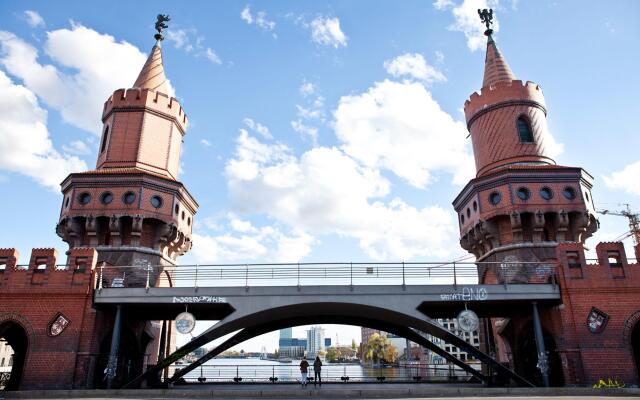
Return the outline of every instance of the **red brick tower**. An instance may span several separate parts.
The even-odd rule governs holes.
[[[70,174],[62,183],[63,200],[57,233],[72,249],[78,247],[95,247],[98,251],[98,263],[105,262],[110,265],[132,265],[137,260],[144,260],[155,265],[173,265],[177,257],[190,250],[193,218],[198,204],[178,179],[181,146],[188,122],[185,112],[179,102],[168,94],[168,84],[164,73],[160,41],[158,39],[132,88],[116,90],[105,103],[102,115],[103,131],[95,170]]]
[[[555,249],[558,243],[570,241],[584,242],[598,227],[591,196],[592,178],[583,168],[558,166],[549,154],[550,139],[546,119],[547,110],[541,88],[533,82],[517,80],[488,30],[488,37],[483,84],[480,93],[473,93],[464,108],[467,126],[472,138],[477,174],[465,187],[452,203],[458,215],[462,247],[475,255],[479,261],[512,261],[542,261],[555,259]]]
[[[480,93],[473,93],[464,108],[467,126],[472,139],[477,175],[465,187],[452,203],[458,215],[462,247],[476,256],[477,261],[499,263],[510,272],[500,277],[500,270],[478,265],[480,283],[553,281],[553,265],[558,265],[557,247],[562,243],[574,243],[580,247],[598,228],[591,192],[593,177],[581,168],[556,165],[550,154],[551,139],[546,122],[547,110],[541,88],[533,82],[517,80],[503,56],[498,49],[489,28],[492,12],[484,9],[480,17],[487,25],[487,46],[483,84]],[[499,361],[507,363],[518,372],[541,385],[559,385],[579,382],[569,377],[575,368],[567,366],[576,342],[562,340],[563,336],[573,328],[556,309],[540,309],[533,302],[531,311],[524,309],[518,314],[490,320],[486,327],[484,350],[495,354]],[[563,301],[568,302],[568,295],[563,291]],[[544,262],[546,265],[530,264],[526,262]]]

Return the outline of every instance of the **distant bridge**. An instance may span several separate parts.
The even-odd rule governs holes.
[[[491,379],[431,342],[426,335],[431,335],[461,349],[522,385],[532,385],[527,380],[502,365],[432,319],[453,316],[466,307],[474,311],[481,317],[505,317],[521,313],[529,307],[548,307],[560,304],[560,292],[555,280],[555,264],[520,263],[389,263],[277,264],[182,266],[165,268],[148,266],[124,267],[100,267],[94,300],[95,308],[102,309],[117,307],[118,313],[125,309],[128,317],[144,320],[171,320],[186,308],[199,320],[219,320],[212,327],[126,385],[134,387],[197,348],[232,332],[238,332],[197,361],[177,372],[168,382],[173,382],[232,346],[259,335],[291,326],[321,323],[332,323],[364,326],[382,330],[404,337],[433,351],[483,381]],[[493,274],[496,284],[478,284],[478,271],[483,274]]]

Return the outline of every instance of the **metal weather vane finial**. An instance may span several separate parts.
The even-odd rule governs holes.
[[[158,33],[154,36],[156,40],[160,41],[164,39],[162,32],[164,29],[168,28],[168,25],[164,23],[170,21],[170,19],[169,15],[163,14],[158,14],[157,16],[157,20],[155,24],[155,29],[156,29]]]
[[[493,31],[490,27],[493,23],[493,10],[491,9],[478,9],[478,13],[482,22],[486,25],[486,31],[484,32],[486,36],[490,36],[493,32]]]

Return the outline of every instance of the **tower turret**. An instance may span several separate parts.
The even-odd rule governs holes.
[[[480,93],[473,93],[465,103],[464,110],[468,129],[471,135],[478,177],[503,167],[513,165],[554,165],[555,161],[549,155],[549,134],[546,119],[547,109],[541,88],[533,82],[524,83],[516,78],[492,37],[492,33],[489,29],[486,33],[488,37],[483,83]]]
[[[98,251],[98,261],[114,265],[132,265],[136,259],[143,259],[154,264],[173,264],[178,257],[190,249],[193,217],[199,205],[178,179],[181,146],[188,124],[187,116],[177,99],[169,96],[162,58],[160,30],[149,56],[132,88],[116,90],[105,102],[102,114],[103,132],[98,151],[96,170],[70,174],[62,183],[63,201],[57,232],[71,247],[95,247]]]
[[[556,244],[566,241],[584,242],[598,227],[591,195],[593,177],[581,168],[558,166],[549,154],[550,137],[546,120],[547,110],[542,91],[536,83],[518,81],[494,41],[491,28],[486,30],[487,46],[483,83],[480,93],[473,93],[465,103],[464,111],[473,146],[477,174],[454,200],[453,205],[458,214],[462,247],[483,261],[542,261],[554,258]]]

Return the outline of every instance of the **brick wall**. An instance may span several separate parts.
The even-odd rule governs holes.
[[[31,254],[29,265],[17,269],[18,255],[16,249],[0,249],[0,264],[6,265],[0,274],[0,326],[14,324],[20,325],[26,334],[28,345],[20,389],[83,387],[88,371],[77,364],[80,355],[94,354],[97,350],[94,336],[101,321],[92,307],[94,272],[97,255],[95,249],[83,248],[75,248],[70,251],[67,264],[62,266],[57,266],[56,251],[52,249],[34,249]],[[58,336],[51,335],[51,324],[60,314],[70,322]]]
[[[575,366],[567,365],[565,369],[567,375],[574,377],[584,373],[584,381],[579,383],[592,384],[603,378],[612,378],[628,384],[640,383],[639,374],[633,356],[630,333],[637,323],[640,312],[640,265],[628,262],[622,243],[601,243],[596,246],[598,261],[590,264],[585,258],[583,247],[580,243],[565,243],[559,245],[557,249],[562,298],[563,302],[556,322],[559,341],[567,351],[571,350]],[[609,319],[601,333],[593,333],[588,329],[587,319],[593,307],[608,315]],[[582,371],[575,371],[580,363]]]

